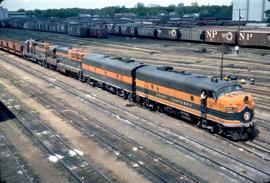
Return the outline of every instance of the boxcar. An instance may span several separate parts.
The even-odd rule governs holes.
[[[125,25],[121,25],[121,35],[133,36],[137,36],[138,35],[138,31],[137,28],[138,30],[138,25],[132,24],[123,24]]]
[[[109,33],[119,35],[121,34],[121,26],[117,24],[114,24],[111,29],[111,32]]]
[[[252,30],[244,30],[240,31],[239,36],[239,45],[242,46],[247,46],[264,47],[270,47],[270,29],[257,29]]]
[[[158,27],[157,30],[157,38],[164,39],[169,39],[174,40],[179,39],[179,30],[178,28],[168,27]]]
[[[138,36],[144,37],[157,38],[157,29],[153,27],[138,27],[137,32],[138,30]]]
[[[179,30],[180,32],[180,40],[193,41],[202,41],[203,39],[203,30],[199,28],[184,28]]]
[[[59,33],[63,33],[63,34],[67,33],[67,24],[63,22],[61,23],[56,23],[56,32]]]
[[[88,27],[84,25],[76,24],[69,24],[68,27],[68,34],[72,36],[81,37],[88,37],[89,33],[88,32]]]
[[[108,30],[105,28],[101,28],[89,27],[88,30],[89,33],[89,37],[106,38],[108,38]]]
[[[236,42],[236,40],[237,30],[233,28],[215,27],[209,27],[211,28],[206,28],[204,31],[204,41],[208,43],[221,43],[223,42],[229,44],[235,44]],[[225,36],[224,37],[224,38],[221,37]]]

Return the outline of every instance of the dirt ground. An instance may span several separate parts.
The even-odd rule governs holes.
[[[138,181],[143,182],[148,182],[148,181],[125,164],[124,162],[117,160],[117,157],[109,153],[95,142],[90,139],[64,121],[57,116],[49,109],[43,106],[38,103],[32,98],[26,94],[23,93],[17,88],[12,87],[12,84],[4,82],[5,87],[15,96],[23,103],[31,109],[37,112],[44,121],[54,129],[62,136],[68,139],[73,145],[77,149],[83,152],[85,156],[94,161],[98,164],[102,166],[110,172],[111,172],[117,181],[122,182],[134,182],[134,183]],[[31,157],[32,155],[25,152],[21,152]]]
[[[65,183],[70,182],[67,176],[58,170],[57,169],[51,162],[49,162],[45,154],[37,147],[36,146],[28,135],[27,135],[22,131],[22,127],[18,126],[18,122],[14,119],[10,119],[10,120],[0,123],[0,129],[3,134],[8,138],[10,142],[16,149],[17,153],[21,155],[30,167],[34,174],[38,177],[38,181],[40,182],[49,183],[56,183],[54,182]]]

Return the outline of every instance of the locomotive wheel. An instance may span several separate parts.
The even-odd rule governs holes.
[[[220,126],[218,125],[213,125],[211,129],[210,130],[211,133],[215,134],[219,134],[221,130],[220,131]]]
[[[90,85],[92,85],[91,79],[89,78],[87,78],[87,83]]]
[[[237,132],[233,132],[231,136],[232,140],[235,141],[239,141],[241,139],[241,135]]]

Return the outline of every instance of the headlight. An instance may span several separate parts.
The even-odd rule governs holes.
[[[245,121],[249,121],[251,117],[251,114],[249,112],[245,112],[243,116],[243,117]]]
[[[235,107],[227,107],[225,108],[226,112],[237,112],[237,108]]]

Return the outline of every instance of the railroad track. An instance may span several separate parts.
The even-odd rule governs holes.
[[[118,48],[126,50],[130,50],[139,51],[150,53],[157,53],[161,52],[160,50],[152,50],[152,48],[139,45],[134,46],[130,44],[122,42],[120,45],[120,43],[103,40],[88,40],[81,38],[75,38],[65,35],[59,34],[57,38],[50,35],[54,35],[51,33],[41,33],[41,35],[35,35],[36,38],[41,39],[50,40],[58,43],[59,41],[65,45],[69,46],[75,43],[82,45],[100,45],[114,48]],[[210,68],[207,67],[208,72],[202,71],[200,67],[187,65],[179,63],[178,64],[169,62],[167,59],[156,58],[150,61],[149,58],[141,58],[144,62],[156,65],[166,65],[175,66],[179,69],[186,70],[198,73],[205,74],[211,74],[211,75],[216,73],[216,60]],[[228,69],[229,73],[237,75],[247,79],[251,79],[252,78],[258,81],[263,82],[269,82],[268,75],[263,75],[261,76],[252,74],[247,74],[245,68],[244,70],[234,69]],[[190,56],[197,60],[197,58],[210,58],[215,60],[221,58],[214,56],[209,56],[194,54],[190,54]],[[28,31],[26,35],[24,35],[26,39],[33,37],[33,33],[37,33],[38,32]],[[236,62],[234,61],[240,62],[238,61],[244,62],[244,59],[237,59],[228,57],[226,60]],[[262,61],[258,64],[267,64],[261,69],[266,69],[268,63]],[[253,64],[258,61],[254,60],[248,60],[249,64]],[[22,39],[21,35],[15,36],[17,35],[11,35],[18,39]],[[189,61],[192,58],[188,58]],[[167,52],[167,51],[162,52]]]
[[[50,79],[50,76],[37,70],[32,68],[32,70],[33,70],[37,73],[33,74],[37,77],[40,77],[40,75],[45,75],[47,78],[47,81],[49,81],[48,79]],[[264,104],[262,104],[258,106],[261,110],[268,111],[268,107],[266,106],[265,108]],[[21,67],[28,67],[23,64],[21,66],[18,64],[13,62],[12,64],[14,64],[19,68],[23,70],[26,70]],[[264,124],[262,123],[261,125],[259,122],[258,126],[260,126],[264,128],[264,129],[268,129],[268,127]],[[72,88],[72,86],[68,85],[63,87],[69,88]],[[106,103],[106,101],[100,98],[97,98],[100,100],[105,103]],[[0,58],[5,59],[7,62],[7,59],[6,59],[1,55],[0,54]],[[120,107],[118,106],[117,106],[111,103],[110,105],[114,106],[115,107]],[[82,93],[85,91],[79,90]],[[32,72],[28,70],[28,71],[25,72]],[[67,91],[70,92],[70,90]],[[122,110],[124,110],[123,107]],[[43,79],[44,81],[44,78]]]
[[[67,120],[70,124],[84,133],[91,138],[96,138],[104,144],[105,144],[107,148],[111,149],[113,154],[115,154],[129,164],[136,168],[138,166],[142,167],[146,170],[142,171],[141,169],[137,170],[147,178],[155,182],[206,182],[198,177],[197,177],[190,172],[186,171],[180,167],[178,167],[173,163],[161,158],[156,154],[148,150],[142,146],[124,136],[118,132],[110,128],[101,122],[97,119],[93,117],[89,116],[89,114],[83,113],[79,110],[72,107],[67,103],[66,104],[63,100],[60,104],[56,99],[43,94],[42,89],[29,86],[18,85],[20,83],[16,79],[10,76],[16,83],[19,87],[37,98],[40,102],[46,106],[50,106],[56,112],[61,115],[62,118]],[[86,125],[80,121],[91,122],[95,124],[95,125]],[[32,92],[38,90],[37,92],[42,92],[39,94]],[[105,132],[102,133],[100,129]],[[133,151],[137,148],[136,152]],[[84,118],[80,118],[81,115]],[[109,135],[105,133],[111,133]],[[99,128],[94,126],[99,126]],[[7,72],[4,74],[8,74]]]
[[[0,132],[0,175],[7,183],[11,182],[30,183],[39,182],[37,178],[31,174],[31,171],[26,164],[22,161],[20,157],[19,157],[15,154],[14,149],[8,141],[7,141],[5,136]]]
[[[108,182],[112,183],[113,181],[107,176],[93,163],[88,160],[82,156],[79,151],[75,149],[67,142],[63,139],[51,129],[43,123],[40,119],[21,104],[17,100],[17,99],[1,89],[1,93],[3,93],[2,98],[3,103],[5,103],[16,117],[18,121],[42,146],[50,155],[48,158],[51,161],[55,162],[59,162],[69,173],[76,181],[81,183],[88,182],[100,182],[98,183]]]
[[[207,149],[215,152],[221,154],[221,155],[248,167],[254,171],[257,171],[265,175],[269,176],[268,172],[255,167],[244,161],[237,159],[233,157],[210,146],[201,142],[196,141],[193,139],[189,139],[192,137],[183,136],[183,134],[179,134],[179,132],[175,132],[171,129],[169,129],[165,127],[165,130],[170,130],[171,133],[175,134],[175,136],[180,136],[183,138],[185,138],[194,143],[196,143]],[[148,128],[137,123],[129,120],[129,122],[145,130],[149,133],[149,132],[174,144],[188,151],[188,152],[192,152],[192,149],[188,149],[174,140],[165,136],[161,135],[158,133],[153,131]],[[62,83],[56,82],[53,84],[64,90],[72,94],[78,98],[80,98],[90,103],[92,102],[88,99],[83,97],[84,95],[76,93],[76,91],[71,91],[74,90],[67,86]],[[244,175],[229,168],[230,167],[224,167],[231,172],[235,173],[237,175],[250,181],[255,181]],[[115,115],[119,116],[120,115],[118,114],[113,112],[102,106],[98,105],[95,102],[94,106],[106,111],[112,115],[115,116]],[[192,153],[196,154],[198,156],[202,157],[208,161],[219,166],[221,166],[221,164],[210,159],[210,160],[205,157],[202,155],[195,152]],[[147,121],[147,123],[151,123],[153,125],[158,125],[160,124],[155,124],[151,121]],[[128,119],[123,116],[120,116],[123,120],[128,120]],[[41,78],[40,74],[36,74],[37,77]],[[42,78],[45,82],[46,78]],[[128,115],[135,115],[130,113],[129,113]],[[26,70],[27,73],[30,70]]]
[[[150,41],[150,43],[160,44],[164,44],[165,49],[166,48],[174,46],[180,48],[178,51],[183,52],[189,52],[194,53],[194,50],[201,48],[206,48],[209,50],[214,51],[218,51],[216,46],[222,46],[214,44],[212,45],[200,43],[193,43],[181,42],[162,40],[156,40],[144,38],[140,38],[133,40],[132,39],[132,44],[128,43],[127,44],[126,37],[130,37],[128,36],[117,36],[113,35],[110,39],[106,40],[101,39],[89,38],[92,40],[88,40],[84,38],[82,38],[74,37],[63,34],[36,31],[26,30],[22,30],[6,29],[6,31],[10,31],[9,30],[17,32],[24,31],[25,35],[32,37],[33,37],[33,34],[40,39],[44,38],[44,36],[49,40],[57,40],[61,39],[64,42],[68,43],[72,43],[76,42],[81,45],[88,44],[101,44],[119,46],[125,48],[129,47],[127,48],[138,50],[140,49],[149,52],[159,53],[161,51],[157,50],[150,49],[144,45],[137,45],[141,43],[143,39],[144,43],[146,41]],[[244,52],[258,54],[263,54],[265,55],[270,54],[269,50],[265,49],[257,49],[245,48],[241,48],[241,52]],[[225,59],[236,61],[240,61],[238,60],[245,61],[253,62],[255,61],[250,59],[236,58],[227,58]],[[208,58],[220,59],[220,57],[212,56],[208,56]],[[52,35],[58,35],[56,36],[60,39],[54,39]],[[37,33],[42,34],[42,36],[38,36],[36,35]],[[191,48],[186,47],[191,45]]]

